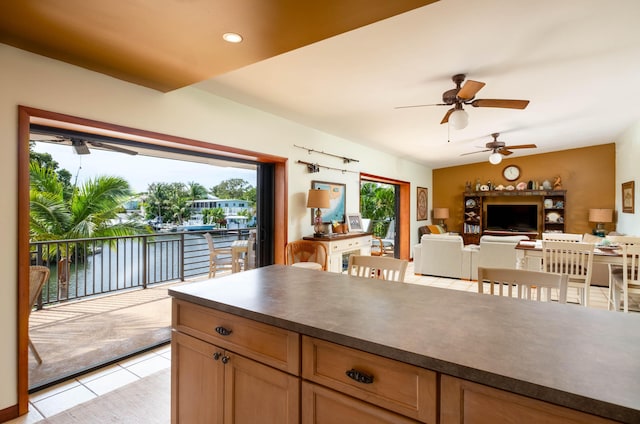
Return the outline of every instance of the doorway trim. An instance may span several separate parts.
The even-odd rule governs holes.
[[[274,264],[284,264],[284,247],[288,238],[288,202],[286,170],[287,158],[237,148],[122,126],[24,106],[18,106],[18,181],[17,246],[18,250],[17,267],[17,334],[17,414],[22,415],[28,413],[28,348],[29,284],[28,279],[29,269],[29,145],[31,124],[40,124],[85,132],[91,134],[107,135],[120,134],[121,138],[137,141],[144,141],[149,144],[178,146],[187,151],[205,151],[217,155],[263,163],[270,163],[274,165],[274,208],[273,213],[274,227],[282,229],[273,233],[273,246]]]
[[[400,259],[410,260],[410,182],[373,175],[374,174],[360,173],[360,184],[364,180],[369,181],[390,184],[398,186],[399,194],[399,198],[397,207],[399,216],[398,223],[396,229],[398,236],[398,241],[399,249],[398,254]]]

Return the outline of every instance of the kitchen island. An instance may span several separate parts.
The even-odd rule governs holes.
[[[172,385],[172,422],[221,422],[224,412],[236,414],[232,422],[244,422],[239,414],[256,407],[256,397],[270,396],[265,405],[273,406],[278,417],[271,420],[260,410],[264,422],[326,422],[332,422],[322,411],[322,405],[337,413],[375,416],[382,422],[462,422],[475,414],[486,422],[510,415],[521,421],[567,422],[609,422],[602,417],[623,422],[640,422],[640,316],[551,303],[539,303],[422,286],[365,279],[325,272],[276,265],[173,288],[168,292],[173,296]],[[211,378],[220,386],[212,392],[221,399],[216,405],[202,407],[203,388],[209,388]],[[217,364],[234,364],[234,354],[240,370],[224,371]],[[250,391],[248,400],[242,398],[241,390]]]

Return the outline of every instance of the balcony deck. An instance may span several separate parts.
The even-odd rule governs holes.
[[[206,275],[183,282],[158,284],[145,289],[133,289],[121,292],[54,305],[31,313],[29,325],[30,337],[44,361],[38,365],[34,356],[29,352],[29,389],[44,387],[52,383],[90,370],[170,340],[171,303],[167,288],[207,278]],[[223,276],[229,272],[220,272],[216,276]]]

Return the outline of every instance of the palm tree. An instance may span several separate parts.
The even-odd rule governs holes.
[[[132,194],[127,181],[119,177],[99,176],[74,189],[70,198],[65,200],[63,184],[51,168],[42,167],[35,161],[30,163],[30,237],[32,241],[57,240],[80,238],[111,237],[149,233],[148,227],[142,223],[134,220],[120,222],[115,219],[121,206]],[[67,256],[75,252],[59,252]],[[51,251],[48,255],[55,255],[59,253]]]

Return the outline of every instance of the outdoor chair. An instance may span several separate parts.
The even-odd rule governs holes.
[[[213,238],[210,233],[205,233],[204,236],[207,241],[209,252],[209,271],[208,278],[215,278],[215,275],[218,270],[226,269],[231,270],[233,269],[232,254],[231,248],[217,248],[215,247]]]
[[[48,281],[50,273],[49,267],[41,266],[29,266],[29,315],[35,306],[38,298],[42,291],[44,284]],[[29,336],[28,343],[30,349],[34,355],[38,364],[42,363],[41,357],[30,338]]]

